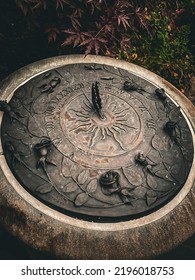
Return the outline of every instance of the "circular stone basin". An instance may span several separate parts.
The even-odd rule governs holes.
[[[74,55],[53,58],[34,63],[16,72],[1,83],[1,99],[0,103],[1,117],[1,154],[0,158],[1,170],[0,207],[2,224],[12,233],[34,248],[54,254],[57,258],[92,259],[129,259],[150,258],[166,252],[178,245],[195,232],[194,159],[194,123],[195,113],[193,105],[174,87],[158,76],[142,68],[129,63],[104,57]]]

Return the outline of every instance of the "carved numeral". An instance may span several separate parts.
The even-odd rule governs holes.
[[[53,144],[57,147],[59,147],[62,142],[62,139],[58,137],[55,139],[53,139]]]
[[[46,115],[53,115],[56,107],[55,105],[51,106],[53,105],[49,105],[46,111]]]
[[[151,119],[147,121],[147,124],[148,128],[152,128],[155,129],[155,121],[152,119]]]
[[[55,128],[55,126],[52,122],[48,122],[47,124],[46,122],[46,127],[48,132],[49,132]]]
[[[140,108],[142,112],[148,112],[148,110],[143,104],[140,106],[138,107]]]

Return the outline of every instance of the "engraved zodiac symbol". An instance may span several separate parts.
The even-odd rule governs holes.
[[[147,124],[148,128],[156,129],[155,125],[155,121],[152,119],[151,119],[147,121]]]

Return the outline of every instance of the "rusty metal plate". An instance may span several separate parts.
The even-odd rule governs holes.
[[[125,70],[111,66],[99,64],[85,64],[81,63],[68,65],[46,72],[33,78],[16,90],[10,102],[0,101],[0,110],[4,112],[1,130],[1,139],[7,163],[20,184],[34,196],[49,206],[74,217],[91,220],[108,221],[131,219],[151,213],[168,202],[177,194],[184,184],[188,176],[193,161],[193,145],[191,131],[180,107],[171,100],[166,92],[145,80]]]

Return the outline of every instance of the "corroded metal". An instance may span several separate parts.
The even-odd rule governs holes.
[[[16,90],[10,102],[0,101],[0,110],[4,112],[1,139],[6,159],[10,168],[20,184],[32,194],[51,207],[68,214],[87,219],[106,218],[111,220],[123,218],[131,219],[138,215],[145,215],[159,208],[175,196],[184,185],[190,170],[193,158],[193,147],[191,131],[183,114],[180,107],[172,101],[164,90],[125,70],[100,64],[84,64],[80,63],[61,67],[36,76]]]

